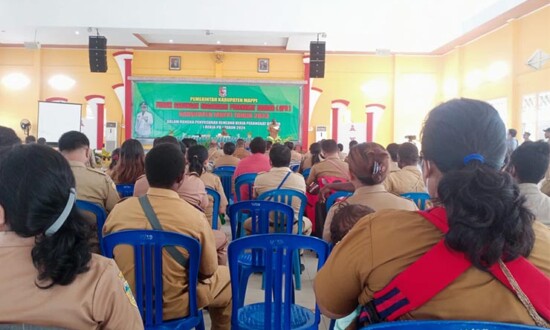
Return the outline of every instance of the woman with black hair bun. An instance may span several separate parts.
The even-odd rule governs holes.
[[[0,249],[0,291],[4,298],[0,300],[0,323],[31,324],[76,329],[143,329],[141,318],[131,291],[114,261],[91,253],[88,243],[89,228],[74,204],[76,200],[75,181],[70,166],[61,154],[48,147],[32,144],[18,147],[2,154],[0,162]]]
[[[332,318],[343,317],[354,310],[358,301],[362,307],[357,325],[408,319],[434,319],[479,320],[544,325],[550,318],[550,292],[545,288],[550,288],[550,230],[537,220],[523,205],[525,200],[509,174],[501,171],[506,153],[506,129],[496,110],[485,102],[467,99],[458,99],[441,104],[430,112],[424,124],[422,139],[424,181],[437,206],[426,211],[383,210],[362,218],[340,243],[336,245],[325,265],[316,276],[314,287],[318,305],[324,314]]]

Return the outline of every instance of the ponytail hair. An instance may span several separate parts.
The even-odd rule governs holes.
[[[38,272],[36,284],[40,289],[47,289],[55,285],[67,285],[73,282],[77,275],[88,271],[91,254],[88,240],[92,232],[90,227],[76,208],[70,191],[75,188],[75,179],[68,163],[59,153],[48,147],[36,144],[30,144],[17,147],[3,155],[0,164],[0,204],[4,209],[7,226],[20,237],[35,237],[35,243],[31,253],[33,263]],[[66,218],[62,214],[66,209],[70,211]],[[40,162],[33,162],[32,159],[40,159]],[[54,223],[61,225],[56,229]]]
[[[189,148],[187,152],[187,158],[189,166],[189,173],[195,173],[200,177],[205,170],[204,167],[204,163],[208,158],[208,151],[205,146],[200,145],[196,145]]]
[[[320,155],[321,153],[321,144],[317,142],[315,142],[311,144],[309,148],[310,153],[312,156],[312,166],[321,161]]]
[[[525,200],[509,174],[500,170],[503,166],[506,150],[506,132],[505,127],[496,110],[489,104],[481,101],[466,99],[457,99],[442,104],[431,111],[425,123],[422,136],[422,147],[424,160],[433,162],[441,172],[442,176],[437,189],[438,199],[445,206],[448,218],[449,230],[445,237],[445,242],[448,247],[464,253],[476,268],[485,270],[500,260],[507,261],[522,256],[527,257],[533,248],[535,236],[532,227],[534,217],[523,205]]]
[[[361,182],[366,185],[372,185],[381,184],[385,179],[388,172],[390,155],[384,148],[384,147],[376,143],[362,143],[353,147],[350,151],[348,158],[350,172]]]

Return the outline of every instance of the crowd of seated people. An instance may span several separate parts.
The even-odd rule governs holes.
[[[305,214],[299,198],[290,203],[294,213],[294,234],[316,235],[335,247],[314,280],[316,301],[325,316],[338,320],[339,328],[356,328],[370,323],[400,319],[444,319],[487,320],[529,324],[536,323],[516,295],[527,296],[543,319],[547,314],[539,307],[548,301],[548,292],[533,293],[525,283],[550,284],[550,199],[538,188],[549,172],[550,148],[548,141],[526,142],[509,151],[504,124],[493,107],[481,101],[458,99],[442,104],[431,111],[424,125],[420,150],[414,143],[390,144],[386,148],[375,142],[350,141],[345,153],[342,143],[329,139],[312,143],[307,154],[298,153],[293,142],[268,146],[265,139],[256,136],[247,147],[243,139],[221,145],[212,140],[208,149],[190,138],[180,141],[173,136],[157,137],[147,155],[139,140],[127,139],[107,172],[89,168],[90,142],[83,133],[72,131],[61,135],[58,151],[31,141],[24,146],[13,130],[0,126],[0,260],[5,266],[0,272],[2,288],[12,299],[0,301],[0,323],[27,323],[70,328],[97,327],[138,329],[144,326],[132,295],[135,290],[134,255],[129,246],[116,247],[114,261],[100,256],[94,219],[76,210],[75,199],[85,200],[101,206],[109,214],[102,230],[105,235],[125,230],[155,228],[146,212],[146,202],[157,216],[163,230],[180,233],[197,239],[202,247],[197,295],[199,308],[208,309],[213,329],[230,329],[232,298],[227,257],[229,240],[221,220],[228,220],[228,209],[236,194],[228,197],[214,168],[234,165],[233,184],[240,175],[255,173],[250,196],[246,187],[241,190],[242,200],[256,199],[268,191],[290,189],[309,198]],[[189,311],[188,280],[181,264],[167,253],[163,257],[163,319],[168,320],[185,317]],[[377,301],[390,291],[407,301],[403,308],[386,313]],[[430,193],[434,208],[419,211],[417,203],[399,195],[413,192]],[[324,215],[318,213],[329,195],[337,191],[350,191],[350,196],[333,204]],[[133,197],[120,199],[114,184],[134,184]],[[519,293],[507,288],[499,274],[512,276],[526,292]],[[416,288],[399,291],[400,284],[412,282],[419,272],[427,277]],[[214,202],[206,187],[220,194],[219,217],[214,218]],[[432,295],[417,304],[415,293],[424,289]],[[437,271],[421,271],[424,259]],[[439,290],[431,294],[430,282],[438,282]],[[249,235],[250,222],[243,223]],[[296,232],[301,218],[302,232]],[[430,274],[445,274],[432,279]],[[67,317],[57,317],[62,310]]]

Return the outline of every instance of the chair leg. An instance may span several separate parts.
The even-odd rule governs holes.
[[[298,249],[294,251],[293,260],[293,269],[296,285],[296,290],[301,290],[301,266],[300,268],[301,260]]]
[[[240,282],[239,288],[238,299],[239,307],[244,305],[244,302],[248,283],[249,279],[250,276],[253,272],[251,268],[246,268],[240,267],[239,284]]]

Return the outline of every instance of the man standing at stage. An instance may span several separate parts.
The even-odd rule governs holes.
[[[140,105],[141,112],[137,114],[135,125],[135,131],[137,137],[151,137],[151,129],[153,122],[153,118],[152,114],[148,110],[148,106],[146,102],[142,102]]]
[[[276,141],[279,139],[280,125],[274,118],[268,127],[269,135],[268,141],[269,140],[271,140],[273,142],[278,142],[280,141]]]

